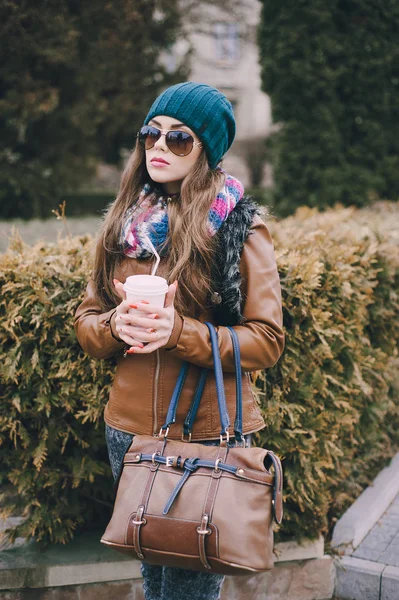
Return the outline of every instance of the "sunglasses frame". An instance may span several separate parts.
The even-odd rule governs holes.
[[[151,125],[143,125],[137,133],[137,138],[139,142],[144,148],[145,150],[149,150],[153,148],[158,140],[164,135],[166,144],[168,148],[175,156],[184,157],[188,156],[192,151],[195,145],[201,147],[203,144],[200,142],[196,142],[191,134],[182,130],[163,130]],[[190,150],[187,154],[178,154],[172,150],[168,143],[168,137],[167,137],[169,133],[183,133],[189,137],[192,141],[192,146]],[[140,139],[141,132],[144,127],[148,127],[156,131],[161,135],[155,140],[153,145],[147,148],[145,146],[146,139],[143,143]]]

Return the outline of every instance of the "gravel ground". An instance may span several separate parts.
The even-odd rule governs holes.
[[[14,226],[18,230],[23,240],[30,245],[40,240],[47,241],[57,241],[57,236],[65,236],[65,228],[62,222],[57,220],[55,216],[53,219],[43,220],[36,219],[28,221],[24,221],[20,219],[5,221],[0,221],[0,253],[5,252],[8,246],[9,237]],[[67,222],[68,229],[72,235],[95,234],[98,228],[100,221],[100,217],[68,217]]]

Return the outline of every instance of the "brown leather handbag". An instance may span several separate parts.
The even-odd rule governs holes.
[[[211,339],[221,427],[220,444],[216,446],[167,439],[169,427],[175,420],[177,405],[188,369],[188,362],[183,364],[170,404],[166,420],[158,436],[136,435],[124,458],[123,468],[118,484],[112,517],[101,540],[105,544],[119,551],[149,563],[222,574],[238,575],[265,571],[273,568],[273,518],[280,524],[282,517],[282,471],[280,461],[276,455],[263,448],[246,448],[242,432],[242,386],[239,344],[236,332],[229,327],[233,343],[236,371],[237,393],[236,417],[234,427],[236,447],[229,447],[229,417],[227,411],[217,333],[212,324],[207,322]],[[202,369],[190,411],[185,421],[182,439],[191,439],[191,430],[204,387],[208,369]]]

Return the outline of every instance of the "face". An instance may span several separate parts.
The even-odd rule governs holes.
[[[166,116],[157,116],[149,121],[148,125],[158,128],[164,134],[168,131],[182,131],[191,135],[194,140],[194,145],[190,153],[186,156],[178,156],[171,151],[166,144],[165,135],[161,135],[152,148],[145,150],[146,158],[146,166],[151,179],[155,182],[162,184],[163,189],[168,193],[175,193],[180,191],[182,182],[192,168],[203,151],[203,145],[196,145],[201,142],[194,132],[180,121],[174,118]],[[166,162],[156,162],[157,157]]]

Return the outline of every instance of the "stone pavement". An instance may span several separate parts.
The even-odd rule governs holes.
[[[337,571],[336,595],[338,599],[353,600],[399,600],[399,493],[356,549],[348,556],[344,556]]]
[[[376,562],[386,566],[399,567],[399,494],[396,497],[378,522],[374,526],[367,535],[356,550],[353,552],[352,556],[358,558]]]

